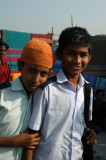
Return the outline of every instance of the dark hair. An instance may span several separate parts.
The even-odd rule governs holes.
[[[103,97],[105,95],[105,91],[102,89],[97,89],[95,95],[96,95],[101,92],[103,93]]]
[[[85,28],[77,27],[77,26],[72,28],[70,27],[69,27],[63,30],[60,35],[59,40],[59,49],[62,53],[63,51],[64,47],[65,48],[70,44],[77,44],[87,47],[89,47],[89,54],[91,51],[91,37],[90,35]]]
[[[8,49],[9,47],[9,45],[8,44],[4,42],[0,42],[0,47],[3,46],[7,47],[5,48]]]
[[[25,64],[25,62],[21,61],[20,57],[17,61],[18,70],[20,73]]]
[[[22,61],[21,60],[22,68],[23,68],[26,62]]]

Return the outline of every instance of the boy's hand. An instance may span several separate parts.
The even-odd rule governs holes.
[[[18,137],[17,141],[17,145],[20,146],[25,147],[31,149],[35,149],[36,147],[39,143],[40,138],[38,133],[30,134],[29,135],[26,131],[17,136]]]
[[[96,134],[93,129],[92,131],[90,128],[85,128],[84,132],[84,136],[83,134],[85,141],[85,143],[88,144],[92,145],[97,143],[97,139]]]

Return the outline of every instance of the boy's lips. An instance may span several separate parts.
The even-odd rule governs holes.
[[[32,86],[34,85],[30,86],[30,90],[33,91],[34,91],[39,87],[37,86]]]
[[[31,88],[38,88],[40,86],[38,85],[31,85]]]
[[[33,88],[37,88],[39,86],[32,85],[31,87]]]
[[[80,70],[81,66],[75,66],[75,65],[71,67],[75,70]]]

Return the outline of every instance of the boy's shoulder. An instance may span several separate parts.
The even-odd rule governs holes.
[[[40,86],[39,88],[43,89],[50,84],[56,82],[57,80],[57,79],[56,75],[54,75],[49,77],[48,77],[47,81]]]
[[[87,81],[85,79],[84,82],[84,87],[88,88],[92,88],[91,84]]]
[[[1,83],[0,86],[0,90],[2,90],[2,89],[10,87],[11,83],[10,85],[10,82],[4,82],[6,83]]]

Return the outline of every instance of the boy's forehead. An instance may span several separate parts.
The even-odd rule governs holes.
[[[30,69],[39,70],[43,71],[44,70],[48,70],[46,71],[51,70],[49,69],[46,67],[45,67],[38,65],[25,62],[25,67]]]
[[[101,91],[96,94],[98,95],[103,95],[105,94]]]
[[[0,48],[5,48],[6,50],[6,46],[5,45],[1,45]]]
[[[66,48],[66,49],[70,50],[79,51],[77,50],[82,51],[88,52],[89,51],[89,47],[88,46],[84,46],[77,44],[69,44]]]

